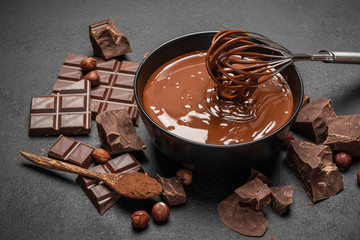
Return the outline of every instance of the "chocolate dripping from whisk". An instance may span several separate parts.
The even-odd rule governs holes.
[[[257,43],[253,42],[249,35],[246,32],[238,30],[223,30],[216,34],[213,39],[210,47],[207,53],[206,64],[209,74],[217,86],[217,91],[219,98],[232,101],[241,104],[251,97],[259,84],[271,78],[271,70],[268,65],[268,63],[260,59],[266,55],[258,52],[251,52],[250,49],[254,48]]]

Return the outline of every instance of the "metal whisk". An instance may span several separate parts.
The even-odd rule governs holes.
[[[219,96],[227,100],[243,101],[251,97],[256,88],[256,86],[271,78],[296,61],[322,61],[328,63],[360,63],[360,52],[344,52],[324,50],[314,54],[306,53],[293,53],[284,47],[265,37],[256,33],[237,30],[223,30],[215,35],[206,57],[206,66],[211,77],[217,83]]]

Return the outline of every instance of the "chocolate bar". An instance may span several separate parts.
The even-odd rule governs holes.
[[[111,155],[118,154],[126,152],[145,150],[145,145],[140,138],[135,130],[134,126],[131,121],[128,112],[125,110],[112,110],[100,113],[96,118],[98,132],[100,140],[103,146]]]
[[[161,194],[161,197],[169,206],[173,206],[185,203],[186,201],[186,194],[183,186],[181,182],[177,177],[167,178],[161,177],[161,176],[157,174],[157,180],[159,181],[163,188],[163,190]]]
[[[294,186],[290,185],[289,186],[273,187],[269,188],[271,189],[271,206],[275,213],[279,214],[277,215],[282,215],[287,212],[288,207],[293,201],[293,187]]]
[[[139,115],[138,108],[135,101],[133,89],[134,76],[140,63],[125,61],[118,61],[114,59],[113,60],[105,61],[100,58],[95,58],[97,62],[96,70],[100,77],[100,83],[98,86],[91,88],[91,110],[93,119],[95,119],[96,115],[107,110],[113,110],[126,109],[134,123],[137,124],[139,119]],[[83,78],[84,74],[81,69],[80,66],[81,61],[86,58],[86,56],[73,54],[67,54],[52,91],[52,93],[56,93]]]
[[[250,207],[245,207],[240,205],[237,197],[235,193],[234,193],[220,203],[217,208],[220,219],[223,223],[225,225],[231,229],[243,235],[260,237],[263,236],[266,231],[268,224],[268,222],[261,211],[255,211]]]
[[[92,162],[92,158],[91,154],[95,148],[87,145],[81,142],[71,138],[66,137],[61,135],[50,149],[48,152],[48,156],[57,159],[67,162],[80,166],[84,168],[88,168]]]
[[[103,183],[98,181],[98,180],[85,177],[79,175],[76,180],[82,189],[99,212],[102,215],[112,206],[114,205],[116,201],[120,198],[120,195],[118,194]],[[90,168],[90,170],[102,173],[108,173],[131,172],[143,172],[143,169],[138,161],[130,154],[124,154],[108,161],[107,163],[98,165],[94,167]]]
[[[86,80],[81,80],[68,86],[54,95],[41,97],[33,97],[31,101],[29,124],[29,136],[47,136],[64,134],[65,135],[82,135],[90,133],[91,127],[90,95],[90,83]]]
[[[312,143],[298,140],[294,140],[290,142],[287,152],[287,161],[299,180],[312,201],[314,203],[324,199],[326,199],[336,194],[343,189],[344,186],[343,179],[337,167],[333,162],[332,156],[332,152],[329,146],[323,145],[319,146]]]
[[[241,205],[245,206],[249,205],[253,209],[256,211],[263,210],[270,202],[271,201],[270,196],[271,191],[269,187],[267,185],[263,183],[263,181],[258,178],[254,178],[254,179],[246,183],[240,187],[235,190],[235,193]]]
[[[106,20],[89,25],[89,30],[90,40],[92,44],[94,55],[100,57],[104,59],[108,59],[132,52],[129,42],[126,36],[119,30],[111,19]]]
[[[327,128],[325,122],[327,117],[335,117],[336,115],[331,104],[330,99],[321,98],[307,104],[300,110],[296,119],[293,125],[293,131],[314,142],[318,144],[323,142],[327,135]]]
[[[348,153],[353,156],[360,156],[360,115],[349,115],[345,116],[341,116],[328,118],[326,120],[326,124],[328,128],[328,135],[324,143],[325,144],[330,146],[333,151],[343,151]]]

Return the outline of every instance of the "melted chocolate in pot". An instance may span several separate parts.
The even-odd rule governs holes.
[[[283,77],[279,74],[259,85],[250,99],[243,104],[239,105],[218,98],[215,84],[210,77],[205,66],[206,50],[182,55],[164,64],[152,74],[145,87],[143,95],[143,103],[146,112],[157,124],[177,135],[191,140],[209,144],[234,144],[251,141],[267,135],[275,131],[288,121],[293,112],[293,98],[290,88]]]

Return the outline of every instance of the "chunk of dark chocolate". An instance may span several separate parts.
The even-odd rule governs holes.
[[[287,212],[288,208],[289,205],[292,204],[293,200],[293,187],[294,186],[290,185],[289,186],[273,187],[269,188],[271,189],[271,206],[275,213],[279,214],[277,215],[282,215]]]
[[[114,110],[110,111],[106,111],[101,113],[96,117],[97,127],[99,135],[100,140],[103,146],[111,155],[118,154],[126,152],[143,150],[145,149],[145,145],[140,138],[135,130],[134,125],[133,125],[128,112],[125,110]]]
[[[309,142],[294,140],[290,142],[287,152],[287,161],[294,172],[312,201],[314,203],[321,200],[326,199],[338,193],[344,187],[343,179],[336,165],[333,163],[332,154],[330,147],[324,145],[318,146]]]
[[[103,183],[98,181],[98,180],[85,177],[79,175],[76,180],[76,181],[102,216],[110,207],[114,205],[116,201],[120,198],[120,195],[118,194]],[[107,163],[98,165],[94,167],[90,168],[90,170],[102,173],[108,173],[131,172],[143,172],[143,169],[139,163],[132,155],[127,153],[110,160]]]
[[[248,182],[256,178],[258,178],[265,184],[269,187],[272,187],[273,186],[273,182],[266,176],[262,173],[252,168],[251,171],[250,178],[249,176]]]
[[[84,168],[88,168],[92,162],[92,158],[91,154],[95,148],[87,145],[81,142],[71,138],[66,137],[61,135],[54,144],[48,151],[48,156],[57,159],[75,164]]]
[[[29,124],[29,137],[37,136],[66,135],[82,135],[89,134],[91,130],[90,92],[90,84],[88,80],[83,80],[73,83],[54,95],[50,96],[37,97],[33,97],[31,101]]]
[[[296,119],[293,125],[293,131],[314,142],[318,144],[323,142],[327,135],[327,128],[325,122],[327,117],[335,117],[336,115],[331,104],[330,99],[325,98],[321,98],[307,104],[300,110]]]
[[[360,156],[360,115],[349,115],[345,116],[341,116],[328,118],[326,120],[326,124],[328,128],[328,135],[324,143],[325,144],[330,146],[333,151],[343,151],[348,153],[353,156]]]
[[[92,44],[94,55],[100,57],[104,59],[108,59],[132,52],[129,41],[126,36],[122,33],[120,31],[111,19],[106,20],[89,25],[89,31],[90,39]]]
[[[270,202],[271,201],[270,196],[271,191],[269,187],[265,184],[258,178],[256,178],[246,183],[237,189],[236,188],[235,193],[238,198],[241,205],[250,205],[253,210],[258,211],[264,209]]]
[[[260,237],[263,236],[266,231],[268,223],[261,211],[255,211],[250,207],[239,206],[239,201],[235,193],[234,193],[220,203],[217,208],[220,219],[224,225],[237,232],[243,235]]]
[[[163,190],[161,194],[161,197],[168,205],[173,206],[185,203],[186,201],[186,194],[183,186],[181,182],[177,177],[165,178],[157,174],[157,180],[159,181],[163,188]]]

